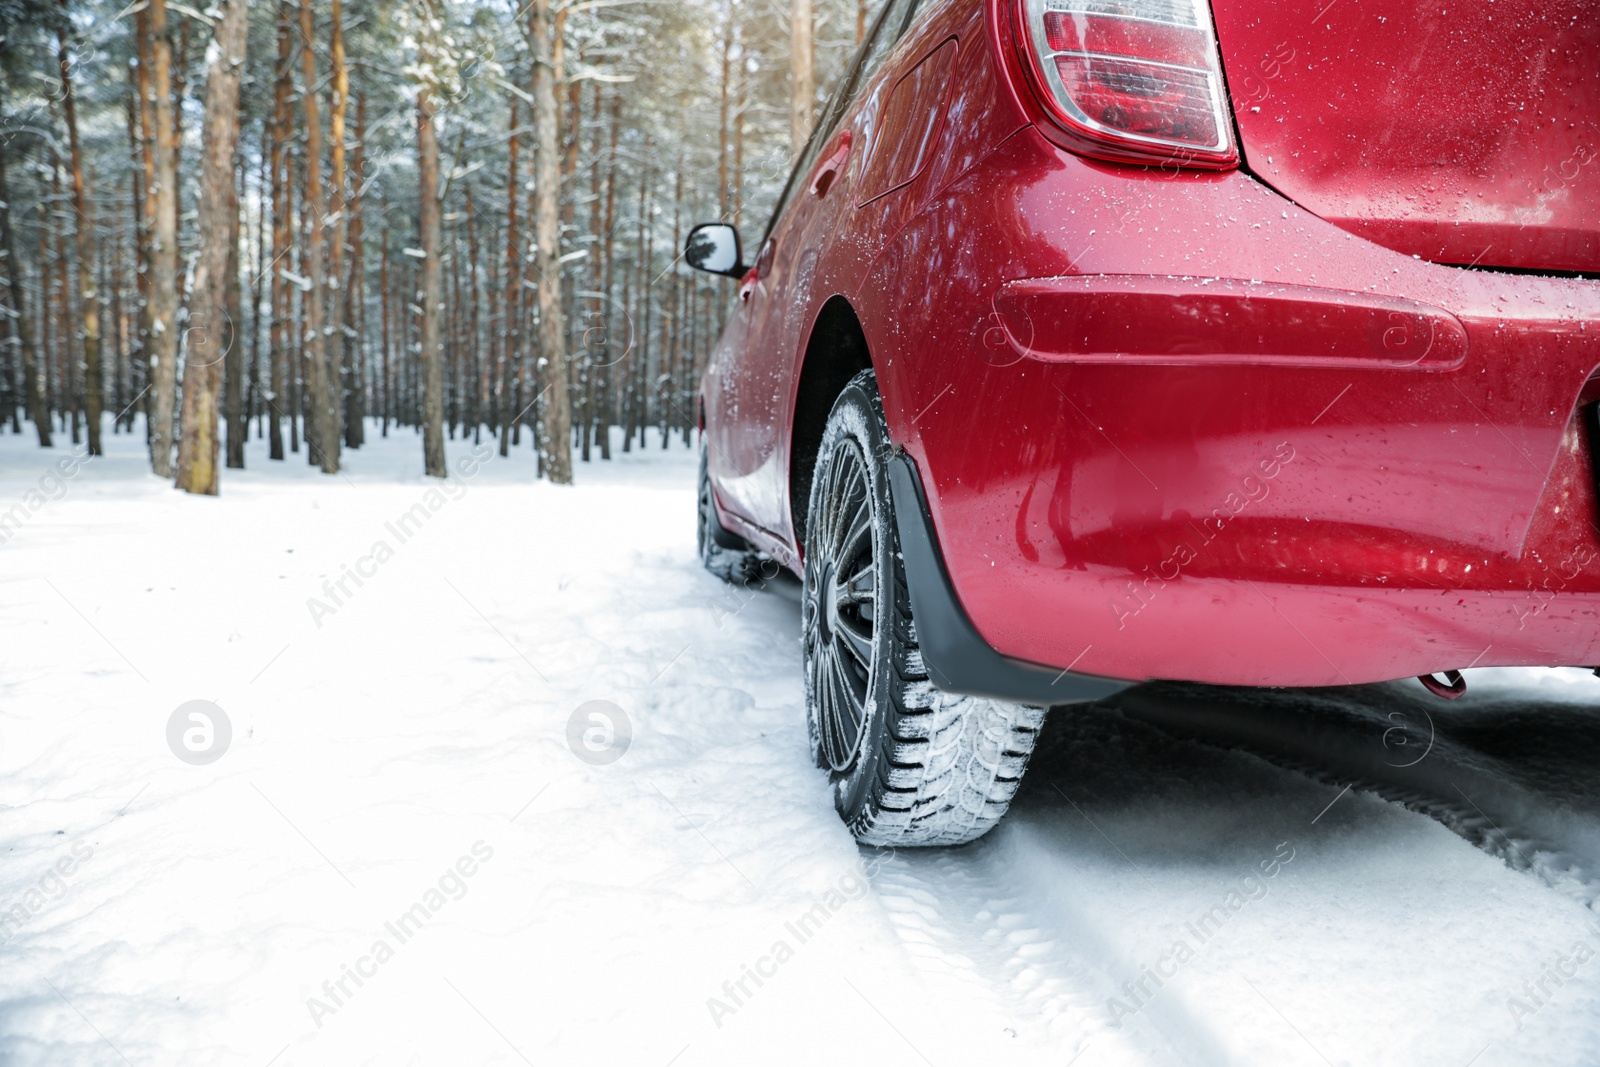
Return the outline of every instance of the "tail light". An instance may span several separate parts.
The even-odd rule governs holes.
[[[1208,0],[999,0],[1012,8],[1013,47],[1044,122],[1040,128],[1062,147],[1097,158],[1218,169],[1234,166],[1238,160]]]

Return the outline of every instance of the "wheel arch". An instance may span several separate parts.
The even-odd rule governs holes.
[[[821,307],[808,338],[799,373],[790,432],[789,488],[791,521],[796,547],[802,555],[805,541],[805,521],[815,464],[826,423],[833,404],[848,382],[860,371],[873,368],[870,348],[858,315],[847,298],[834,294]]]

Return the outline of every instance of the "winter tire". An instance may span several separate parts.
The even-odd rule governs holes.
[[[1044,709],[942,692],[931,685],[922,664],[901,560],[887,473],[891,448],[874,374],[865,370],[851,380],[835,402],[823,435],[807,509],[802,623],[808,726],[813,757],[831,778],[837,811],[859,841],[880,846],[956,845],[980,838],[1003,816],[1019,784],[1043,720]]]

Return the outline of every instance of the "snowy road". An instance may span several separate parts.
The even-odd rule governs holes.
[[[531,484],[531,456],[478,463],[467,443],[450,443],[454,479],[443,489],[416,476],[421,446],[408,432],[351,454],[343,478],[268,463],[252,441],[249,471],[228,473],[220,500],[186,498],[151,478],[130,438],[65,475],[23,438],[0,436],[0,515],[20,504],[0,554],[0,1065],[678,1064],[855,1063],[1586,1065],[1600,1046],[1600,682],[1583,672],[1481,671],[1457,704],[1427,698],[1413,682],[1321,693],[1140,686],[1111,706],[1053,712],[1024,790],[1000,830],[962,851],[884,854],[859,851],[834,817],[823,779],[807,763],[794,603],[721,585],[693,561],[693,456],[675,444],[580,468],[575,490]],[[215,762],[191,766],[168,748],[168,718],[195,699],[224,709],[232,741]],[[619,706],[632,735],[606,764],[569,737],[569,721],[591,700]]]

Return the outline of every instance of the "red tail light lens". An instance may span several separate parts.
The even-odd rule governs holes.
[[[1238,163],[1208,0],[1018,0],[1019,41],[1038,98],[1050,118],[1067,134],[1075,150],[1106,158],[1221,169]]]

